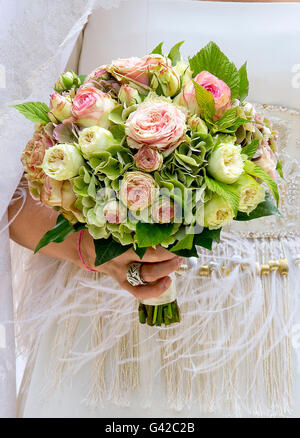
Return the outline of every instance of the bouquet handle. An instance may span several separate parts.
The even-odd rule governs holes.
[[[146,323],[151,326],[155,325],[158,326],[165,325],[169,325],[173,323],[180,322],[180,311],[177,303],[176,296],[177,294],[175,280],[175,275],[171,275],[172,279],[171,286],[161,295],[159,297],[151,298],[141,301],[139,305],[139,317],[140,323],[144,324]]]

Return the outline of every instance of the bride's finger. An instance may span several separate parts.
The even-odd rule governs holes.
[[[157,249],[152,248],[148,248],[142,260],[142,262],[146,262],[151,263],[169,260],[175,258],[176,254],[170,252],[164,248],[160,246],[159,246],[155,248]]]
[[[182,263],[183,258],[179,257],[172,258],[173,259],[157,263],[142,263],[141,268],[141,275],[142,279],[146,282],[152,282],[164,277],[175,271],[179,268]]]
[[[167,290],[170,286],[172,281],[170,277],[164,277],[159,280],[154,284],[150,284],[139,286],[135,286],[129,285],[131,284],[126,281],[122,286],[136,297],[137,299],[142,300],[150,298],[154,298],[159,296]]]

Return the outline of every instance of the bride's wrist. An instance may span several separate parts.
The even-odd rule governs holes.
[[[75,233],[77,234],[77,264],[82,268],[86,270],[95,271],[102,271],[94,265],[96,255],[94,247],[93,239],[87,230],[83,230],[79,233]]]

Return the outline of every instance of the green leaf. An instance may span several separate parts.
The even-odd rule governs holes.
[[[180,51],[180,49],[181,45],[185,42],[183,41],[181,41],[173,46],[170,51],[168,55],[168,59],[169,57],[172,62],[172,64],[174,67],[181,58]]]
[[[213,241],[215,241],[218,243],[220,242],[220,238],[221,228],[214,230],[209,230],[208,228],[204,228],[202,232],[200,234],[196,234],[194,238],[194,244],[205,248],[211,250],[212,248]]]
[[[95,266],[98,266],[109,261],[114,258],[119,256],[128,250],[133,246],[131,245],[122,245],[116,241],[110,236],[108,239],[95,239],[94,242],[95,251],[96,253]]]
[[[282,167],[283,165],[281,161],[278,161],[276,167],[276,169],[281,178],[284,179],[284,177]]]
[[[162,51],[162,47],[164,42],[159,43],[156,47],[155,47],[151,53],[152,54],[158,54],[162,55],[163,54]]]
[[[120,124],[115,125],[111,126],[110,130],[112,134],[115,139],[121,142],[123,139],[125,135],[125,129],[124,125]]]
[[[143,259],[143,257],[145,254],[147,250],[147,247],[143,247],[143,248],[136,247],[135,249],[134,245],[132,248],[137,255],[138,255],[141,260]]]
[[[168,237],[170,236],[173,230],[173,224],[152,224],[148,223],[138,222],[136,226],[136,234],[138,246],[141,248],[144,247],[148,247],[158,245],[162,242]]]
[[[282,215],[280,212],[273,203],[271,199],[269,194],[267,192],[265,200],[259,204],[258,205],[255,210],[248,214],[244,212],[238,212],[237,216],[236,216],[235,220],[240,221],[247,221],[255,219],[262,217],[274,215],[282,217]]]
[[[59,243],[63,241],[71,234],[85,228],[85,224],[78,224],[72,225],[67,221],[61,213],[57,219],[56,225],[45,234],[40,241],[33,252],[36,253],[42,248],[52,242]]]
[[[205,179],[206,184],[208,189],[222,197],[230,203],[235,213],[237,213],[239,204],[239,195],[238,190],[231,185],[223,183],[219,181],[213,179],[206,176]]]
[[[229,86],[231,90],[231,98],[233,99],[239,96],[240,82],[240,78],[239,73],[235,65],[231,62],[214,42],[210,42],[193,57],[189,59],[190,66],[193,71],[194,76],[203,71],[207,71],[214,75],[225,82]]]
[[[110,112],[109,117],[108,117],[110,121],[118,125],[121,124],[121,125],[124,124],[124,121],[122,117],[123,107],[122,105],[118,105]]]
[[[215,113],[215,105],[213,96],[211,93],[201,86],[194,81],[193,81],[196,94],[196,98],[200,109],[200,112],[204,114],[204,116],[209,117],[209,119],[212,119]]]
[[[175,250],[172,249],[172,254],[173,253],[179,256],[187,258],[191,257],[195,257],[199,258],[198,253],[195,245],[193,245],[191,249]],[[171,249],[169,249],[170,250],[171,252]]]
[[[259,145],[259,141],[260,140],[256,139],[254,140],[246,146],[242,148],[242,154],[243,154],[247,155],[250,159],[253,157],[256,152]]]
[[[87,77],[87,75],[82,74],[77,76],[79,77],[79,78],[81,82],[82,85]]]
[[[245,62],[238,71],[240,79],[239,92],[239,97],[242,102],[248,95],[249,89],[249,83],[247,75],[247,62]]]
[[[227,110],[220,119],[219,119],[214,123],[220,128],[225,128],[229,127],[233,125],[237,117],[237,110],[236,108],[232,108],[228,110]]]
[[[172,252],[174,252],[187,249],[189,250],[191,249],[193,245],[194,235],[192,234],[186,234],[185,237],[177,241],[177,243],[169,250]]]
[[[25,103],[12,106],[17,109],[20,113],[33,122],[37,123],[46,124],[50,122],[49,115],[48,117],[48,112],[50,111],[49,107],[44,103],[40,102],[27,102]]]
[[[248,160],[246,160],[244,166],[244,168],[245,172],[251,175],[259,178],[263,180],[268,186],[272,192],[273,195],[277,205],[278,206],[279,199],[278,188],[276,182],[260,167],[253,162]]]

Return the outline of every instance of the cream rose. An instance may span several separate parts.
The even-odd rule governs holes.
[[[231,222],[235,217],[233,209],[229,203],[223,198],[216,194],[212,194],[212,199],[205,203],[204,208],[204,226],[212,230],[217,229]]]
[[[239,190],[240,198],[238,210],[244,212],[248,214],[252,212],[259,204],[265,200],[265,191],[262,185],[257,182],[254,178],[246,174],[242,174],[236,183]]]
[[[97,126],[86,128],[81,131],[79,135],[79,146],[81,150],[84,157],[88,159],[91,158],[104,151],[110,146],[117,143],[116,141],[110,131],[109,131],[104,128]]]
[[[75,146],[68,144],[57,144],[51,148],[46,151],[43,162],[42,167],[45,174],[54,179],[60,181],[70,179],[78,175],[80,167],[84,165],[84,161],[79,151]]]
[[[231,184],[238,180],[238,179],[243,172],[244,167],[244,163],[241,154],[241,146],[233,143],[228,142],[224,142],[219,144],[213,151],[210,156],[208,160],[208,170],[211,175],[217,180],[229,184]]]

